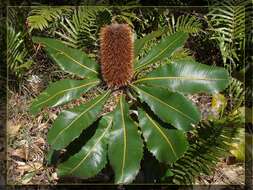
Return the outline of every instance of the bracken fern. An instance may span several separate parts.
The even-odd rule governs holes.
[[[246,21],[245,14],[248,10],[247,6],[248,8],[249,1],[237,0],[230,1],[230,0],[225,1],[216,3],[214,7],[210,7],[210,11],[207,15],[209,21],[210,30],[214,32],[212,39],[218,40],[220,50],[222,55],[224,64],[232,69],[239,66],[243,66],[244,64],[245,37],[245,27],[246,29],[245,22]]]
[[[26,49],[24,47],[24,41],[22,38],[22,33],[20,32],[16,32],[12,26],[8,24],[7,31],[7,65],[9,73],[10,74],[15,75],[15,76],[20,78],[22,75],[22,71],[29,68],[33,62],[31,59],[28,59],[28,53]]]
[[[233,121],[222,120],[210,122],[202,122],[193,130],[192,137],[190,141],[190,145],[188,150],[183,157],[173,164],[169,170],[172,172],[169,178],[173,183],[178,184],[194,184],[197,178],[201,175],[210,175],[218,162],[220,161],[220,159],[229,154],[229,150],[231,149],[231,143],[235,142],[237,141],[236,136],[239,130],[234,126],[230,126],[236,124],[235,120],[239,117],[237,115],[233,117]]]
[[[61,30],[55,32],[57,35],[61,37],[64,43],[72,47],[81,49],[85,47],[87,49],[97,49],[99,42],[98,44],[98,39],[99,29],[105,24],[109,23],[111,20],[111,15],[107,8],[103,7],[93,7],[81,6],[74,10],[74,11],[71,18],[63,17],[61,23],[59,24],[63,27],[62,28]]]
[[[195,16],[191,15],[182,15],[178,17],[175,20],[175,16],[172,14],[170,18],[169,16],[168,23],[168,29],[169,27],[168,33],[172,34],[178,31],[190,33],[197,33],[200,31],[201,31],[202,24],[201,23]]]
[[[45,7],[32,7],[32,11],[28,14],[30,14],[27,19],[29,25],[31,29],[31,30],[36,29],[40,29],[41,31],[47,28],[49,28],[48,27],[50,23],[58,21],[62,16],[62,15],[66,14],[71,11],[72,11],[71,7],[56,7],[58,6],[52,7],[49,6]]]

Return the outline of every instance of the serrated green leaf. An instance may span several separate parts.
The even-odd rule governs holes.
[[[140,162],[142,158],[143,152],[143,145],[140,134],[138,132],[138,128],[134,122],[129,115],[129,109],[126,101],[125,100],[123,95],[121,95],[120,100],[114,112],[113,111],[113,116],[114,120],[110,136],[109,149],[109,157],[110,163],[114,171],[115,175],[115,183],[120,184],[124,184],[132,182],[137,174],[140,168]]]
[[[42,37],[33,37],[33,41],[36,43],[39,43],[45,46],[45,49],[51,58],[59,65],[61,69],[69,73],[74,74],[81,77],[90,78],[97,77],[98,75],[98,70],[99,66],[96,62],[96,61],[90,58],[82,51],[78,49],[71,48],[67,46],[62,42],[60,40]]]
[[[109,132],[109,130],[112,125],[113,118],[106,116],[99,121],[98,127],[95,134],[94,135],[82,148],[79,152],[71,157],[66,161],[60,164],[57,172],[59,176],[71,175],[72,176],[87,177],[85,178],[91,177],[99,173],[105,166],[107,162],[107,147]]]
[[[188,36],[186,33],[182,32],[176,32],[176,33],[166,37],[163,39],[162,39],[160,43],[152,48],[148,54],[138,61],[136,65],[135,64],[135,69],[136,71],[141,69],[151,64],[161,60],[165,58],[170,56],[176,49],[184,45],[185,41],[187,40]]]
[[[76,138],[80,135],[82,131],[91,125],[97,118],[109,96],[110,91],[107,91],[107,92],[84,104],[71,109],[62,111],[53,124],[52,128],[49,130],[48,137],[48,141],[51,146],[52,149],[57,150],[61,149],[65,147]]]
[[[180,158],[185,152],[187,150],[188,144],[185,134],[182,131],[173,129],[167,129],[162,127],[149,116],[146,112],[141,109],[140,108],[138,112],[139,116],[139,124],[141,128],[144,138],[147,144],[148,149],[156,158],[158,160],[165,163],[170,164],[174,162]]]
[[[142,102],[146,102],[154,113],[162,120],[165,122],[169,123],[176,127],[176,128],[184,131],[188,131],[192,128],[191,124],[196,124],[200,119],[200,114],[196,106],[195,106],[181,94],[176,92],[172,92],[166,89],[159,88],[155,87],[138,86],[131,85],[135,91],[139,94],[139,97]]]
[[[170,64],[165,64],[161,66],[157,69],[151,72],[142,78],[133,83],[143,83],[149,85],[156,86],[164,88],[168,88],[173,91],[177,91],[182,92],[186,94],[191,93],[207,92],[208,93],[215,93],[219,91],[224,90],[227,86],[229,82],[229,77],[228,73],[224,68],[205,65],[194,61],[186,60],[178,60],[173,62]]]
[[[54,107],[68,102],[76,98],[79,98],[81,94],[86,92],[99,83],[100,81],[97,79],[89,80],[91,79],[81,80],[77,80],[63,79],[65,80],[58,81],[49,85],[47,89],[40,94],[32,103],[31,108],[30,106],[30,111],[32,114],[36,114],[43,108],[48,106],[49,107]]]

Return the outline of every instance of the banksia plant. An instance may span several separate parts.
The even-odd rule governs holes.
[[[109,87],[119,87],[126,86],[130,82],[133,75],[133,58],[134,54],[133,43],[133,38],[131,28],[126,24],[120,24],[114,23],[116,24],[107,25],[101,29],[100,38],[101,60],[101,67],[103,79],[104,79]]]
[[[228,72],[222,68],[200,64],[192,59],[169,59],[175,50],[183,46],[189,35],[183,32],[176,32],[171,35],[166,35],[166,31],[156,31],[132,42],[132,32],[127,24],[112,24],[101,29],[100,39],[101,43],[101,50],[100,65],[84,52],[69,47],[59,40],[42,37],[33,37],[34,43],[39,43],[53,60],[63,71],[79,76],[80,80],[66,79],[52,83],[32,103],[30,110],[32,114],[36,114],[45,107],[54,107],[67,103],[94,88],[105,81],[107,86],[101,85],[103,89],[100,94],[85,103],[70,109],[64,110],[57,117],[48,133],[48,142],[51,148],[48,161],[51,161],[51,153],[65,148],[82,133],[86,134],[86,128],[95,127],[95,134],[89,138],[78,152],[58,164],[57,172],[59,176],[75,176],[88,178],[96,175],[109,163],[114,171],[114,181],[118,184],[127,184],[133,182],[141,167],[141,162],[145,162],[143,155],[144,146],[160,163],[171,165],[184,155],[188,148],[187,134],[201,120],[199,110],[191,101],[187,99],[186,95],[199,92],[216,93],[226,88],[228,83]],[[116,107],[113,111],[105,111],[104,107],[115,91],[120,92]],[[144,55],[139,56],[141,50],[146,43],[159,36],[163,38]],[[159,61],[159,66],[152,66]]]

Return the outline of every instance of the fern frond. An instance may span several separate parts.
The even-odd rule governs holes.
[[[50,22],[56,21],[60,19],[63,15],[71,11],[72,11],[71,7],[51,7],[47,6],[49,7],[37,7],[31,10],[33,11],[30,12],[30,16],[27,18],[29,26],[30,26],[31,30],[36,29],[40,29],[41,31],[47,28],[48,28]]]
[[[15,26],[17,19],[18,14],[16,9],[12,7],[8,8],[8,14],[7,12],[8,16],[8,20],[7,18],[8,24],[13,24],[11,25]]]
[[[241,0],[227,0],[221,1],[215,4],[217,6],[211,7],[207,16],[210,22],[210,30],[214,32],[212,38],[218,41],[223,58],[223,61],[226,67],[228,61],[233,62],[232,69],[239,65],[243,66],[244,60],[245,38],[245,27],[246,29],[245,21],[246,19],[245,14],[248,10],[246,8],[250,2]],[[247,23],[250,24],[250,22]]]
[[[12,74],[20,78],[22,75],[22,71],[30,67],[33,62],[33,61],[28,59],[28,53],[24,46],[24,41],[22,38],[22,33],[20,32],[17,33],[11,25],[8,25],[7,30],[7,65],[9,74]]]
[[[61,37],[65,44],[75,48],[78,48],[97,49],[98,45],[98,36],[99,30],[104,24],[108,24],[111,20],[111,15],[107,8],[103,7],[94,7],[80,6],[76,10],[75,9],[71,19],[66,18],[63,18],[60,24],[62,28],[61,30],[54,32],[60,37]]]
[[[246,86],[245,95],[245,100],[246,98],[245,103],[248,108],[249,107],[253,105],[253,91],[251,87],[252,86],[248,86],[247,88]]]
[[[169,29],[168,33],[170,34],[174,33],[178,31],[180,31],[188,33],[198,33],[201,29],[202,25],[200,21],[194,16],[190,15],[182,15],[175,19],[175,16],[172,14],[168,21],[168,25]]]
[[[231,143],[238,141],[236,137],[238,133],[238,128],[231,126],[237,123],[235,121],[237,117],[236,115],[231,122],[221,120],[212,122],[201,122],[194,130],[190,141],[190,145],[188,150],[185,155],[172,165],[169,169],[172,172],[171,177],[168,178],[172,183],[177,184],[194,184],[198,176],[203,175],[210,175],[213,169],[219,161],[222,158],[228,154],[231,147]]]
[[[246,1],[237,0],[229,1],[227,0],[222,2],[218,2],[215,7],[212,7],[210,11],[207,15],[210,19],[211,23],[212,23],[214,28],[211,30],[213,30],[221,34],[224,34],[225,38],[225,41],[229,42],[233,42],[233,40],[238,39],[243,39],[245,34],[244,29],[245,31],[245,9]]]
[[[138,17],[136,13],[132,12],[134,11],[132,7],[116,7],[118,8],[114,11],[112,11],[117,13],[116,15],[114,12],[113,16],[115,20],[119,23],[123,23],[123,24],[125,23],[132,27],[133,29],[134,27],[133,21],[134,22],[142,23],[143,21]]]
[[[25,51],[22,51],[22,45],[23,41],[21,38],[21,32],[16,33],[12,26],[9,25],[7,28],[7,56],[7,64],[10,71],[14,71],[17,65],[18,61],[24,57],[26,53]]]
[[[243,83],[238,80],[234,78],[231,78],[228,88],[225,90],[225,94],[228,94],[229,104],[228,108],[230,112],[234,112],[230,110],[235,110],[242,106],[244,106],[243,105],[245,101],[245,87]]]

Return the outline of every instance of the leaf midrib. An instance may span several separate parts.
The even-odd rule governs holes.
[[[107,96],[110,91],[109,91],[96,102],[86,109],[80,114],[78,114],[80,115],[76,117],[78,118],[76,118],[66,127],[59,132],[54,140],[51,144],[51,145],[55,143],[55,142],[61,134],[65,131],[70,127],[71,127],[71,125],[75,122],[84,114],[90,110],[94,107],[103,99]]]
[[[126,137],[127,139],[126,134],[125,124],[124,117],[124,112],[123,108],[122,101],[123,96],[121,96],[120,103],[120,109],[122,118],[122,122],[124,134],[123,141],[124,141],[123,156],[122,163],[121,176],[120,180],[121,182],[123,177],[125,165],[126,149]]]
[[[78,86],[71,88],[70,88],[60,91],[52,96],[46,100],[37,104],[33,105],[33,107],[36,107],[42,104],[44,104],[44,103],[49,101],[55,97],[65,92],[76,89],[81,88],[87,86],[91,84],[94,84],[99,82],[99,80],[98,80],[88,83]]]
[[[147,78],[142,78],[133,82],[133,84],[143,81],[154,80],[172,79],[181,80],[199,80],[210,81],[214,81],[227,80],[223,78],[216,78],[212,79],[210,78],[206,78],[190,77],[145,77]]]
[[[93,150],[102,139],[103,138],[110,127],[112,123],[112,118],[110,118],[110,122],[103,133],[102,134],[97,141],[88,152],[84,158],[79,162],[81,163],[79,163],[71,170],[69,174],[71,174],[84,162],[93,151]]]
[[[150,94],[139,88],[135,86],[131,85],[131,86],[140,90],[152,98],[157,100],[161,103],[169,107],[182,115],[188,119],[189,119],[194,122],[198,122],[196,121],[185,114],[179,110],[169,105],[156,97]]]
[[[57,51],[61,54],[65,56],[70,59],[76,63],[80,66],[93,72],[97,74],[98,74],[98,72],[82,64],[78,61],[76,60],[72,57],[67,54],[63,51],[54,47],[50,46],[49,44],[44,42],[44,44],[48,44],[46,45],[48,46],[52,49],[56,50]]]
[[[178,157],[173,147],[171,142],[170,141],[164,133],[160,128],[152,119],[153,118],[149,118],[151,117],[146,113],[145,113],[148,119],[152,122],[153,126],[155,126],[155,127],[162,136],[167,142],[171,148],[173,153],[177,159],[177,157]]]

